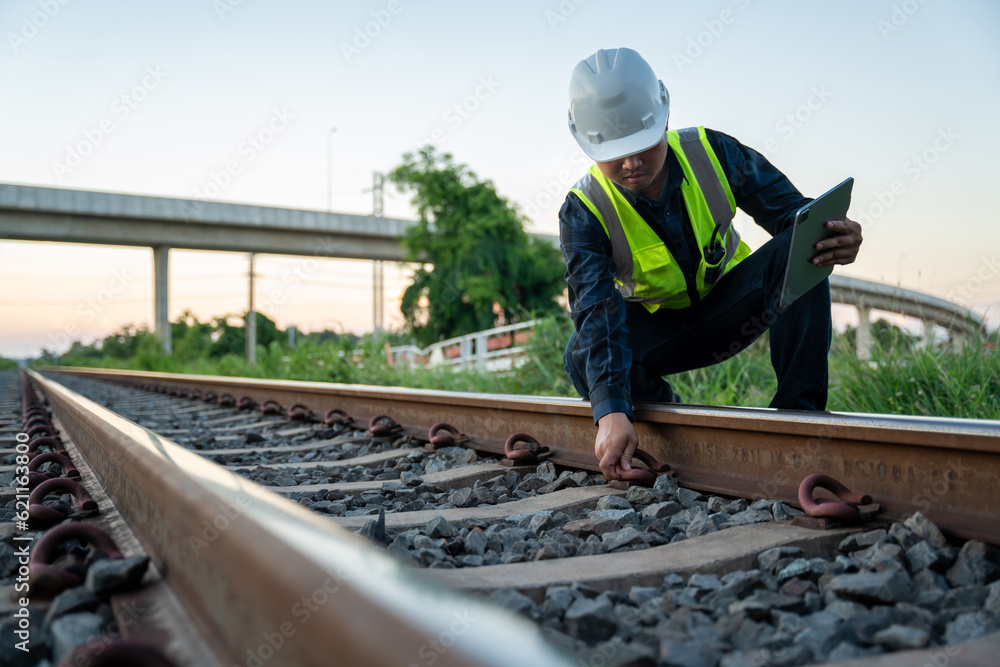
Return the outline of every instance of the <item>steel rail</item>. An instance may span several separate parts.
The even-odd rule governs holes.
[[[288,501],[123,418],[36,372],[28,371],[63,428],[86,459],[101,484],[187,610],[204,631],[205,638],[225,665],[261,664],[273,655],[279,665],[404,665],[419,664],[495,666],[569,664],[549,647],[533,625],[427,581],[420,573],[404,567],[365,540]]]
[[[855,491],[871,495],[881,508],[884,519],[899,520],[919,510],[952,535],[1000,544],[1000,514],[991,501],[1000,485],[1000,421],[977,420],[684,405],[643,405],[635,410],[635,423],[641,447],[674,469],[682,485],[702,491],[751,498],[774,498],[798,506],[797,491],[800,481],[812,472],[830,474]],[[599,469],[593,451],[595,431],[589,403],[571,399],[450,392],[323,383],[59,367],[48,370],[107,380],[155,383],[162,386],[247,396],[259,402],[272,398],[286,406],[301,402],[318,413],[336,407],[359,419],[387,413],[400,424],[425,431],[435,421],[446,420],[472,437],[470,447],[502,454],[504,440],[514,432],[528,432],[552,450],[550,461],[591,470]]]

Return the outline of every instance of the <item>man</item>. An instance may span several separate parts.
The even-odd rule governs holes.
[[[582,149],[597,164],[572,188],[560,212],[560,231],[571,309],[576,329],[569,339],[564,360],[567,373],[582,396],[590,399],[598,429],[594,449],[604,475],[613,480],[630,467],[638,441],[632,422],[632,401],[677,402],[681,400],[661,376],[718,363],[741,351],[769,328],[772,363],[779,383],[771,407],[822,411],[826,406],[831,322],[829,284],[826,280],[782,311],[778,306],[795,212],[809,201],[764,157],[725,134],[702,128],[668,130],[669,94],[639,53],[625,48],[599,51],[577,65],[570,83],[569,128]],[[854,262],[862,241],[860,224],[848,219],[826,223],[835,235],[817,244],[817,267]],[[752,254],[730,222],[739,206],[773,237]]]

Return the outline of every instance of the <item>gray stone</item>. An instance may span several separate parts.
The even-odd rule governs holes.
[[[591,535],[587,539],[577,550],[576,555],[578,557],[594,555],[599,555],[605,553],[605,549],[601,540],[595,535]]]
[[[946,643],[955,644],[982,637],[995,629],[996,623],[994,619],[982,611],[963,613],[946,626],[944,638]]]
[[[777,502],[772,505],[772,515],[776,521],[788,521],[795,517],[804,515],[804,512],[788,505],[782,502]]]
[[[718,496],[710,496],[708,499],[706,508],[710,513],[727,512],[728,503],[726,499]]]
[[[974,540],[969,540],[962,547],[953,565],[946,573],[946,578],[953,587],[971,585],[983,586],[987,580],[991,578],[997,568],[988,558],[987,547],[984,543]]]
[[[629,501],[625,498],[619,495],[606,495],[599,499],[596,506],[598,510],[626,510],[633,509]]]
[[[661,492],[640,486],[633,486],[628,489],[626,496],[626,500],[633,505],[649,505],[663,500],[665,495]]]
[[[802,599],[765,590],[757,590],[747,598],[730,604],[727,609],[730,614],[745,613],[749,618],[758,621],[768,618],[773,610],[787,611],[794,613],[801,613],[806,610]]]
[[[451,497],[450,502],[456,507],[466,507],[471,504],[474,490],[468,487],[463,487],[454,491]]]
[[[473,496],[482,503],[492,505],[497,504],[497,494],[491,489],[484,487],[480,487],[473,490]]]
[[[569,586],[553,586],[547,588],[545,592],[545,597],[542,604],[542,611],[543,615],[549,615],[561,617],[574,601],[577,597]]]
[[[995,581],[987,587],[987,596],[983,606],[983,610],[995,618],[1000,617],[1000,581]]]
[[[557,476],[557,471],[555,465],[549,461],[545,461],[537,466],[535,473],[537,476],[543,479],[548,483],[556,480]]]
[[[668,496],[676,495],[678,488],[679,488],[676,479],[670,475],[658,475],[653,485],[653,489],[664,493]]]
[[[604,534],[602,540],[605,550],[609,552],[615,549],[625,546],[644,542],[643,534],[633,526],[628,526],[620,530]]]
[[[523,540],[528,537],[529,533],[526,529],[518,527],[510,527],[500,530],[498,536],[503,547],[507,550],[511,549],[515,542]]]
[[[477,527],[472,529],[464,539],[464,545],[465,551],[469,554],[482,555],[485,553],[488,543],[488,539],[482,529]]]
[[[906,550],[918,543],[921,539],[918,535],[902,523],[893,523],[888,532],[888,539],[893,541],[898,544]]]
[[[437,548],[423,548],[414,550],[414,555],[423,567],[432,567],[446,559],[447,555],[443,549]]]
[[[538,494],[544,494],[551,493],[568,488],[574,488],[580,486],[578,478],[571,475],[564,475],[552,482],[536,490]]]
[[[901,569],[905,567],[903,557],[903,549],[897,544],[882,542],[865,549],[854,552],[853,557],[856,562],[868,568],[880,571],[888,569]]]
[[[809,561],[802,558],[798,558],[793,560],[778,572],[777,575],[779,582],[785,582],[794,578],[808,578],[812,573],[812,565]]]
[[[743,598],[753,590],[764,586],[759,576],[760,572],[756,570],[746,571],[736,570],[725,575],[721,578],[721,582],[725,590],[729,590],[739,598]]]
[[[579,639],[585,639],[590,642],[607,640],[614,634],[616,626],[613,614],[613,606],[608,596],[603,594],[593,599],[583,598],[576,599],[567,610],[564,616],[564,621],[567,631],[570,635]]]
[[[684,507],[691,508],[696,506],[696,503],[703,501],[704,499],[703,495],[693,490],[685,488],[679,488],[677,492],[677,497],[679,501]]]
[[[443,538],[452,537],[458,534],[458,530],[441,515],[437,515],[426,524],[424,531],[430,538]]]
[[[550,482],[539,476],[527,476],[521,483],[516,486],[516,490],[526,492],[534,492],[550,483]]]
[[[781,546],[765,550],[758,555],[757,562],[760,569],[766,572],[774,572],[777,568],[781,560],[788,559],[792,559],[801,558],[804,554],[804,550],[798,547],[786,546]]]
[[[400,481],[405,485],[411,487],[417,487],[424,483],[421,476],[409,471],[403,471],[400,476]]]
[[[388,544],[388,538],[385,526],[385,513],[384,508],[380,508],[378,518],[368,520],[360,530],[359,534],[377,544],[384,545]]]
[[[887,531],[883,529],[879,529],[850,535],[840,542],[838,549],[844,552],[849,553],[864,549],[885,542],[887,535]]]
[[[527,615],[535,606],[533,601],[528,597],[513,589],[499,589],[488,596],[489,601],[511,612]]]
[[[912,583],[910,579],[902,570],[892,569],[880,572],[847,574],[837,576],[831,579],[826,586],[825,591],[839,598],[868,603],[893,604],[897,602],[910,602],[913,598]]]
[[[916,572],[934,567],[939,563],[941,557],[937,550],[933,548],[927,540],[921,540],[906,550],[906,558],[910,566],[911,571]]]
[[[536,535],[540,534],[544,531],[548,530],[554,527],[554,523],[551,517],[543,514],[537,514],[530,519],[527,527],[528,531]]]
[[[723,584],[717,574],[711,574],[697,573],[690,576],[688,582],[688,586],[706,590],[717,590],[723,588]]]
[[[867,613],[866,607],[860,603],[841,599],[835,599],[828,603],[825,608],[828,611],[835,614],[843,620],[858,617]]]
[[[660,641],[659,665],[670,667],[713,667],[718,664],[720,657],[720,652],[713,647],[671,638],[667,638]]]
[[[969,585],[960,587],[947,591],[940,603],[940,607],[944,609],[953,609],[976,610],[983,606],[988,594],[986,587],[975,585]]]
[[[912,531],[922,539],[928,540],[934,548],[939,549],[947,545],[946,539],[938,527],[920,512],[916,512],[904,521],[904,525]]]
[[[96,614],[87,612],[64,615],[53,621],[51,626],[53,658],[58,661],[68,656],[77,645],[100,635],[105,627],[105,620]]]
[[[91,564],[87,572],[85,583],[87,587],[97,595],[109,595],[116,592],[132,589],[138,587],[149,565],[149,557],[140,555],[119,559],[101,559]]]
[[[688,538],[709,534],[718,530],[718,526],[711,516],[706,515],[692,520],[685,531]]]
[[[769,512],[758,510],[748,509],[731,515],[729,522],[731,526],[748,525],[772,521],[774,516]]]
[[[628,596],[630,601],[637,606],[640,606],[644,603],[659,597],[660,593],[659,588],[655,587],[632,586],[629,590]]]
[[[893,624],[875,634],[874,641],[888,650],[892,651],[914,649],[918,649],[926,646],[930,639],[930,633],[924,629]]]
[[[638,514],[632,509],[615,509],[613,510],[596,510],[589,512],[589,518],[600,518],[609,519],[624,524],[638,524],[640,519]]]
[[[101,600],[95,593],[85,586],[78,586],[65,590],[56,596],[49,607],[44,622],[45,627],[49,627],[53,620],[66,614],[83,611],[92,611],[101,604]]]
[[[534,516],[541,515],[550,517],[554,514],[552,510],[542,510],[540,511],[511,515],[506,518],[507,522],[520,524],[525,528]]]
[[[729,502],[725,507],[724,511],[729,514],[735,514],[747,510],[749,506],[749,502],[745,499],[736,499]]]
[[[585,538],[589,535],[602,535],[617,528],[617,522],[613,520],[605,518],[586,518],[570,521],[563,525],[563,530],[567,533],[574,536]]]

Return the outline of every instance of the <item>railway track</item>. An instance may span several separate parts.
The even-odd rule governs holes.
[[[596,472],[589,407],[581,402],[241,379],[77,370],[58,379],[107,403],[135,424],[34,373],[84,483],[100,491],[101,518],[124,555],[148,553],[152,563],[138,605],[158,610],[129,625],[181,664],[562,664],[568,654],[580,664],[793,665],[855,657],[863,664],[993,664],[1000,644],[1000,597],[995,546],[1000,540],[1000,515],[994,507],[1000,472],[1000,427],[997,423],[673,406],[636,411],[641,446],[673,468],[674,476],[660,475],[651,487],[611,488]],[[820,530],[792,525],[802,477],[829,472],[878,503],[877,524]],[[527,433],[547,448],[538,461],[500,459],[511,433]],[[457,427],[458,443],[429,444],[428,427],[443,420]],[[148,390],[94,389],[94,379],[143,384]],[[543,630],[495,609],[497,604],[532,618]],[[0,420],[0,435],[19,427]],[[427,569],[419,577],[401,563]],[[358,530],[366,542],[336,527]],[[300,506],[280,500],[252,480]]]

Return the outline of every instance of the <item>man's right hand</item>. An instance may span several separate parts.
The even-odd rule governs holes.
[[[621,412],[614,412],[601,417],[598,421],[598,432],[595,443],[595,453],[599,461],[600,468],[608,479],[616,480],[620,478],[617,469],[618,464],[624,470],[631,470],[631,461],[638,444],[637,434],[632,423],[626,414]]]

